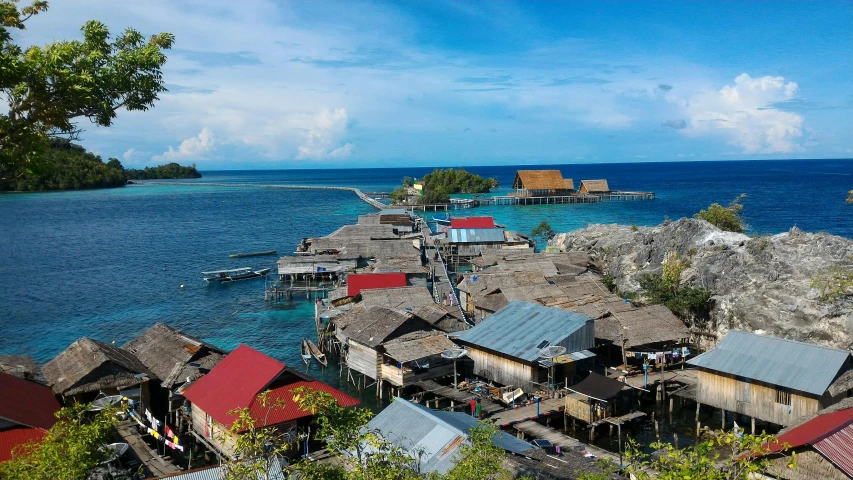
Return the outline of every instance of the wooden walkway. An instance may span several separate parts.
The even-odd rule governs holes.
[[[501,411],[488,418],[501,428],[505,428],[524,421],[552,415],[559,414],[565,409],[565,398],[552,398],[543,400],[538,404],[539,412],[537,416],[537,404],[535,403],[518,408]]]
[[[426,392],[431,393],[439,397],[460,403],[454,405],[454,408],[468,408],[470,400],[475,398],[479,398],[481,402],[481,414],[488,415],[497,412],[505,408],[494,402],[488,398],[478,396],[470,392],[453,388],[453,387],[440,385],[432,380],[427,380],[414,384]]]
[[[514,429],[534,439],[544,439],[561,448],[561,450],[577,451],[579,447],[599,458],[612,460],[617,466],[620,460],[618,455],[600,448],[582,443],[578,440],[564,434],[553,428],[538,423],[534,421],[526,421],[513,426]]]
[[[145,467],[156,477],[178,473],[182,470],[155,453],[145,442],[135,428],[135,423],[130,420],[126,420],[117,424],[117,430],[123,439],[130,447]]]

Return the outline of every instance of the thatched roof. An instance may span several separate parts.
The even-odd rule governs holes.
[[[606,192],[610,191],[607,180],[605,179],[600,179],[596,180],[581,180],[581,190],[591,193],[595,193]]]
[[[542,190],[562,190],[566,189],[566,184],[559,170],[518,170],[513,185],[513,189]]]
[[[506,288],[547,284],[544,276],[538,272],[522,271],[518,272],[486,273],[479,273],[472,275],[466,274],[463,279],[458,285],[458,289],[469,294],[482,295]]]
[[[211,370],[227,353],[225,351],[162,323],[157,323],[141,335],[122,346],[121,349],[129,352],[136,356],[143,364],[161,380],[161,384],[168,389],[188,380],[195,380]]]
[[[830,386],[828,390],[829,394],[833,396],[837,396],[843,392],[853,389],[853,370],[848,370],[839,376]]]
[[[360,293],[362,301],[356,304],[365,307],[379,306],[391,309],[409,312],[438,329],[448,333],[465,329],[466,325],[459,317],[458,311],[455,307],[451,310],[435,303],[428,289],[424,286],[410,286],[394,288],[365,290]]]
[[[629,348],[661,342],[675,341],[691,336],[685,324],[663,305],[651,305],[609,315],[595,320],[595,336],[600,339],[607,340],[619,345],[624,336],[625,342],[625,347]]]
[[[152,378],[158,378],[149,370],[131,353],[89,338],[85,337],[73,343],[43,367],[43,372],[48,383],[53,389],[55,393],[67,396],[113,388],[127,388],[140,384],[139,374],[145,374]]]
[[[547,277],[562,275],[577,275],[587,271],[589,263],[588,253],[580,252],[538,253],[531,250],[503,250],[493,253],[488,253],[472,260],[472,264],[476,266],[484,273],[489,273],[519,271],[538,272]]]
[[[429,326],[422,320],[407,312],[380,307],[370,307],[362,309],[352,309],[344,316],[349,317],[347,326],[341,331],[343,337],[354,340],[369,347],[374,348],[387,341],[413,331],[429,330]]]
[[[435,332],[414,332],[385,343],[383,346],[387,355],[399,362],[403,363],[435,355],[439,355],[443,352],[450,349],[457,348],[444,334]]]
[[[567,190],[574,190],[574,184],[573,179],[564,179],[564,183],[565,187],[563,187]]]
[[[29,380],[39,380],[43,378],[41,369],[32,357],[24,355],[0,355],[0,372],[15,376],[16,377]]]
[[[850,477],[819,453],[809,447],[797,449],[796,464],[796,469],[789,467],[790,456],[785,454],[768,457],[767,473],[771,474],[775,478],[787,480],[812,480],[816,479],[827,480],[848,480]]]

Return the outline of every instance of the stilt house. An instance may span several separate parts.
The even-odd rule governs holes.
[[[150,407],[150,383],[158,380],[155,375],[131,353],[93,339],[85,337],[73,343],[56,357],[43,366],[43,372],[46,380],[56,394],[61,395],[66,402],[90,402],[100,395],[121,395],[141,402],[143,410]]]
[[[820,410],[834,404],[851,395],[851,390],[841,390],[835,387],[842,384],[848,389],[846,372],[851,370],[851,355],[848,351],[739,331],[731,330],[717,347],[688,361],[698,369],[697,402],[784,426],[792,425],[812,416]]]
[[[141,335],[122,346],[121,349],[132,354],[160,380],[159,387],[152,389],[152,410],[160,418],[164,415],[173,416],[171,422],[176,423],[176,412],[183,403],[182,389],[211,371],[227,354],[225,351],[162,323],[157,323]]]
[[[580,190],[581,193],[595,194],[596,193],[608,193],[610,190],[608,183],[606,179],[600,179],[596,180],[581,180]]]
[[[572,179],[564,179],[559,170],[519,170],[516,174],[512,187],[515,191],[513,196],[536,197],[567,195],[575,189]]]
[[[302,386],[329,393],[343,406],[357,405],[359,401],[311,377],[288,367],[282,363],[245,345],[240,345],[213,368],[211,372],[191,384],[184,392],[184,396],[191,402],[192,432],[195,437],[228,459],[233,457],[237,440],[243,432],[231,432],[230,428],[238,416],[228,412],[238,409],[247,408],[258,427],[275,427],[283,435],[290,436],[295,442],[298,430],[306,426],[313,417],[311,413],[300,409],[293,399],[295,389]],[[267,390],[267,408],[258,401],[257,396]],[[283,402],[284,407],[274,406],[278,401]]]
[[[588,351],[595,346],[593,319],[580,314],[520,301],[512,301],[505,307],[469,330],[451,335],[452,340],[468,349],[468,355],[474,362],[474,374],[506,386],[520,387],[527,393],[533,393],[547,386],[550,363],[540,357],[540,350],[546,346],[559,345],[566,348],[565,354],[550,361],[554,363],[554,383],[573,385],[576,373],[580,370],[591,369],[594,354]]]

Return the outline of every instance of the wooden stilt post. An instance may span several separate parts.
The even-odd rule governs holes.
[[[751,433],[754,435],[756,431],[756,422],[755,417],[752,417],[751,420]]]
[[[726,411],[725,409],[721,409],[722,416],[721,423],[721,430],[725,431],[726,425]]]
[[[695,421],[698,422],[699,420],[700,409],[701,403],[697,402],[696,409]]]

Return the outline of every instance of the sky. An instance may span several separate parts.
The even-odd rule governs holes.
[[[80,38],[80,27],[89,19],[103,20],[114,34],[130,27],[149,35],[166,30],[177,37],[164,70],[165,92],[151,111],[121,112],[111,128],[98,128],[84,119],[81,144],[103,157],[118,157],[125,166],[147,166],[170,162],[197,163],[200,169],[250,169],[439,166],[853,157],[853,2],[838,0],[793,2],[777,1],[540,2],[474,1],[337,2],[327,1],[148,1],[136,2],[53,0],[48,11],[27,21],[27,29],[14,36],[22,46]]]

